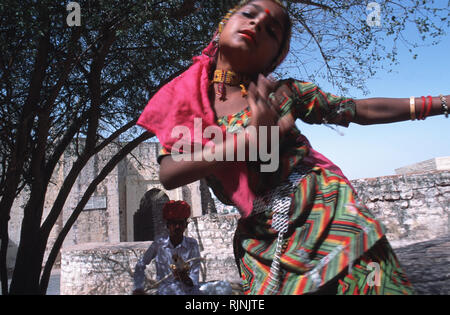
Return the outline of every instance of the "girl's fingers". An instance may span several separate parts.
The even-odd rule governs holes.
[[[272,80],[267,79],[267,78],[260,74],[258,78],[258,90],[262,98],[266,102],[265,105],[269,107],[272,114],[278,114],[278,105],[276,100],[274,91],[277,83]]]
[[[258,112],[258,106],[259,108],[258,101],[257,90],[256,85],[252,82],[251,82],[248,88],[248,93],[247,100],[251,109],[251,110],[254,114],[257,110]]]
[[[259,74],[257,84],[257,88],[258,92],[261,96],[263,99],[267,99],[268,96],[271,91],[270,90],[269,84],[267,79],[261,74]]]
[[[262,112],[267,112],[267,110],[271,107],[268,103],[267,98],[268,97],[261,93],[265,93],[267,92],[260,88],[252,82],[251,82],[248,89],[248,100],[250,107],[258,110]]]
[[[271,92],[268,97],[268,101],[270,105],[277,113],[278,115],[280,108],[280,106],[281,102],[276,98],[276,96],[275,92]]]
[[[279,117],[277,107],[273,105],[269,97],[272,92],[274,85],[274,83],[269,80],[262,75],[259,75],[257,84],[251,82],[248,88],[248,93],[247,100],[252,112],[252,125],[263,126],[261,125],[270,126],[276,125]]]
[[[274,90],[275,86],[275,83],[272,81],[266,78],[264,75],[260,74],[259,73],[257,84],[257,89],[260,95],[263,99],[267,99],[270,93]]]

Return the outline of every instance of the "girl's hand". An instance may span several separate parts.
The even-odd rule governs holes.
[[[279,134],[281,138],[295,126],[295,120],[291,113],[289,113],[280,118],[278,111],[281,100],[276,99],[275,93],[271,94],[276,89],[276,83],[259,74],[257,85],[252,82],[249,86],[248,93],[248,101],[251,109],[252,115],[250,126],[254,126],[259,131],[258,126],[266,126],[268,129],[268,144],[270,144],[270,127],[275,126],[279,126]]]
[[[274,91],[276,83],[269,80],[260,73],[256,86],[252,81],[249,86],[247,99],[251,110],[251,122],[248,127],[252,126],[256,132],[249,133],[249,141],[257,144],[257,148],[264,140],[267,144],[267,148],[271,148],[271,139],[272,137],[271,132],[273,127],[278,127],[278,122],[279,116],[276,105],[271,103],[269,95]],[[264,135],[268,139],[260,139],[260,135],[261,131],[260,127],[266,128]]]
[[[276,126],[278,121],[279,117],[276,107],[270,102],[269,98],[269,94],[274,91],[275,87],[275,82],[269,80],[260,73],[256,86],[252,81],[250,84],[248,90],[248,96],[247,98],[252,114],[250,126],[253,126],[257,128],[261,126]]]

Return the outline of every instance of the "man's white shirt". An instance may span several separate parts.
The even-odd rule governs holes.
[[[135,290],[139,289],[143,290],[145,282],[145,268],[154,258],[156,265],[156,276],[158,281],[166,277],[160,284],[158,288],[158,294],[163,295],[189,295],[198,293],[199,283],[200,259],[200,255],[197,241],[193,238],[187,237],[183,237],[182,241],[178,246],[174,247],[170,241],[169,236],[164,237],[160,237],[152,243],[143,256],[136,265],[134,276],[134,286]],[[172,258],[175,253],[185,261],[190,260],[190,271],[189,275],[193,282],[193,287],[188,286],[180,281],[176,280],[172,273],[170,266],[173,262]]]

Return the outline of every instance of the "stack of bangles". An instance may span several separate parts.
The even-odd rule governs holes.
[[[429,115],[431,110],[432,104],[432,97],[430,96],[426,96],[428,97],[421,96],[422,104],[420,112],[418,116],[416,116],[416,112],[415,97],[411,95],[410,100],[410,114],[411,120],[415,120],[416,119],[421,120],[425,120]],[[448,114],[449,110],[445,97],[441,94],[440,96],[441,104],[443,112],[444,113],[446,118],[448,118]]]

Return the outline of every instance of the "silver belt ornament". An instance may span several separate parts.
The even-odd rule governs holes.
[[[264,291],[268,294],[275,294],[278,292],[280,279],[280,261],[282,250],[284,234],[287,232],[289,223],[289,212],[292,201],[292,194],[300,182],[309,172],[312,168],[301,165],[297,165],[292,171],[288,178],[279,184],[279,185],[262,196],[259,196],[254,200],[252,214],[253,215],[268,211],[273,212],[272,223],[271,228],[278,232],[276,247],[269,274],[269,283],[267,289]]]

